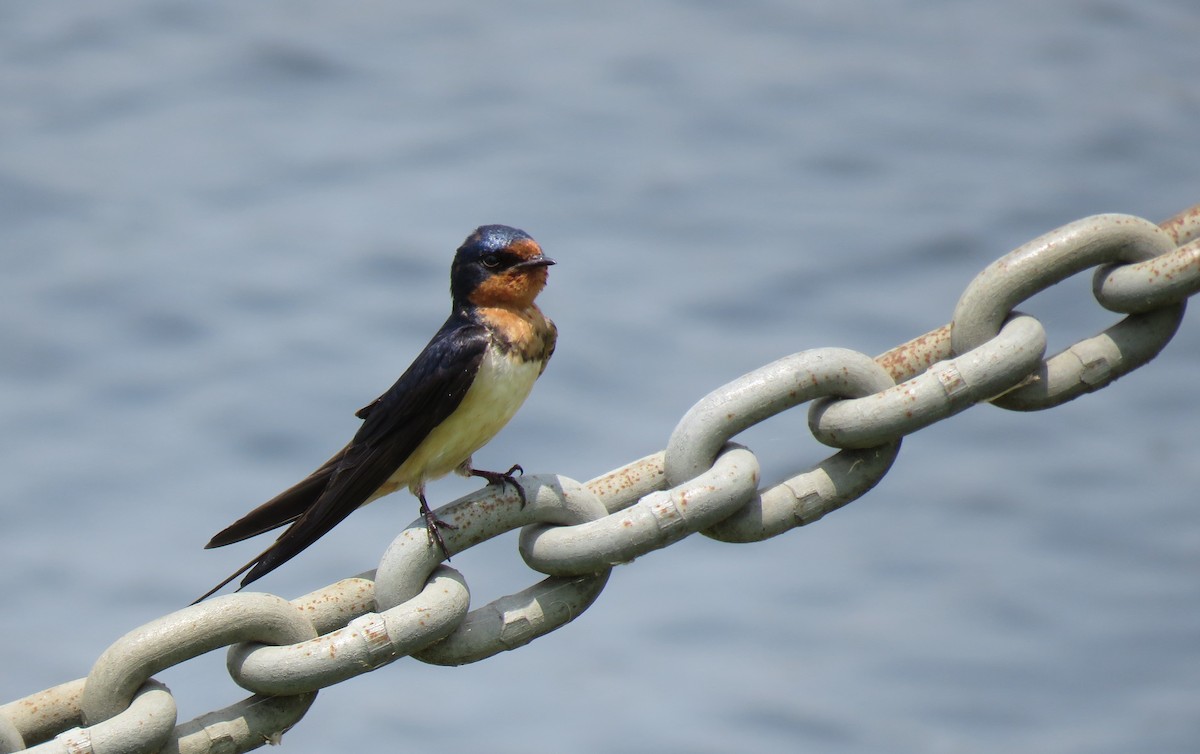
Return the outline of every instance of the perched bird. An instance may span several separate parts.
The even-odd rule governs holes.
[[[502,225],[485,225],[473,232],[457,251],[451,267],[452,314],[390,390],[356,413],[364,422],[349,444],[307,477],[215,535],[205,548],[224,546],[290,524],[271,546],[196,601],[202,601],[244,573],[239,589],[269,573],[305,549],[359,507],[405,486],[417,497],[431,537],[448,557],[438,526],[449,526],[435,518],[425,498],[425,483],[453,471],[486,479],[491,484],[513,483],[524,502],[524,492],[512,477],[519,464],[502,473],[474,469],[471,455],[494,437],[524,402],[554,351],[558,330],[533,302],[547,283],[548,266],[555,264],[526,232]]]

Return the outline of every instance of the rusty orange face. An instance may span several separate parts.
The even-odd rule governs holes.
[[[502,249],[480,257],[480,264],[491,273],[476,285],[467,298],[475,306],[523,308],[531,305],[536,297],[544,288],[548,279],[548,267],[555,262],[544,255],[539,245],[530,237],[516,239]]]

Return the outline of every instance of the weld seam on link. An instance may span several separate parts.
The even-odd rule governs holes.
[[[823,398],[814,402],[809,413],[809,429],[820,442],[837,448],[866,448],[888,443],[966,409],[978,402],[988,400],[1022,382],[1041,362],[1046,346],[1046,333],[1037,319],[1018,313],[1010,319],[993,339],[951,361],[933,365],[930,370],[903,383],[861,398],[847,399]]]
[[[1089,344],[1077,343],[1069,348],[1064,352],[1076,358],[1079,362],[1078,371],[1082,382],[1090,386],[1101,383],[1110,371],[1112,362],[1104,353],[1095,353],[1093,348],[1089,348]]]
[[[359,616],[347,625],[347,632],[362,638],[365,651],[367,668],[372,670],[381,666],[394,656],[386,622],[382,615],[375,613]],[[399,610],[403,605],[392,609]]]
[[[952,400],[967,391],[968,386],[963,376],[953,361],[949,361],[939,365],[938,368],[932,370],[946,397]]]
[[[686,531],[686,522],[682,511],[676,503],[676,497],[669,492],[657,492],[645,497],[646,509],[650,514],[655,526],[661,533],[661,541],[666,542],[672,541],[675,532]]]
[[[439,566],[422,591],[410,600],[380,613],[368,613],[352,619],[345,627],[309,640],[286,646],[267,646],[255,643],[243,643],[230,648],[227,665],[231,678],[244,688],[263,695],[286,695],[314,691],[376,669],[444,637],[456,628],[468,612],[470,594],[460,573],[446,566]]]
[[[822,476],[808,485],[800,483],[798,478],[792,478],[765,490],[760,495],[760,506],[768,507],[776,496],[785,496],[784,502],[791,510],[790,523],[799,526],[819,520],[825,513],[819,501],[833,497],[835,490],[828,476]],[[713,529],[724,526],[729,519],[719,522]],[[898,449],[899,443],[893,443]]]

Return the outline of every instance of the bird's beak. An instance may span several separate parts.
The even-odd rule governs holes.
[[[556,264],[555,260],[542,254],[538,255],[513,265],[514,268],[523,268],[544,267]]]

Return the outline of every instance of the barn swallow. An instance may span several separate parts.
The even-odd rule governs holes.
[[[493,438],[524,402],[554,351],[558,330],[534,302],[547,283],[548,266],[555,264],[526,232],[502,225],[485,225],[470,235],[456,252],[451,268],[452,314],[395,384],[376,400],[355,413],[364,422],[348,445],[300,482],[271,499],[214,536],[205,549],[231,544],[285,525],[289,525],[270,547],[196,601],[207,598],[244,573],[239,589],[264,576],[304,550],[359,507],[405,486],[417,497],[430,536],[449,557],[438,526],[449,526],[435,517],[425,498],[425,484],[452,471],[485,479],[491,484],[513,484],[524,503],[524,493],[513,477],[519,464],[502,473],[473,468],[471,455]]]

